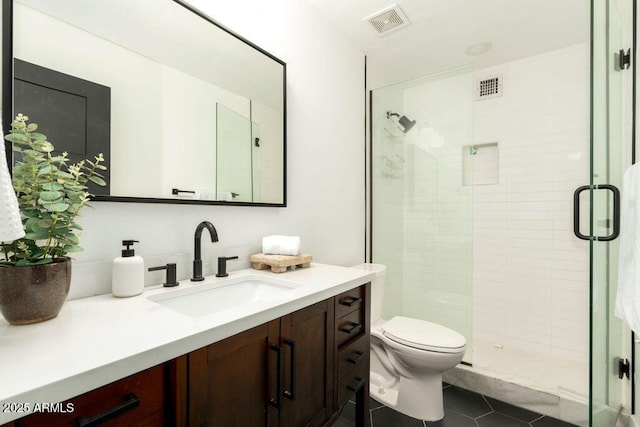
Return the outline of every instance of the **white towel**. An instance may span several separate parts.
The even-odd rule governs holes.
[[[621,201],[621,219],[620,238],[618,282],[614,315],[624,320],[634,332],[640,333],[640,164],[635,164],[624,173]]]
[[[300,236],[292,236],[274,235],[272,236],[263,237],[262,244],[263,252],[264,254],[279,255],[298,255],[300,246]]]

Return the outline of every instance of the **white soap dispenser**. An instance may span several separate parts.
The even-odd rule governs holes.
[[[114,259],[112,266],[112,292],[115,297],[128,297],[137,295],[143,292],[144,286],[144,262],[142,257],[135,255],[134,249],[130,249],[138,240],[123,240],[121,244],[127,248],[122,250],[122,256]]]

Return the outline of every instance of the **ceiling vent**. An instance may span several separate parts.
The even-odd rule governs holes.
[[[497,74],[490,76],[481,78],[477,80],[476,89],[476,100],[481,100],[493,98],[502,96],[503,92],[503,81],[502,74]]]
[[[396,3],[364,19],[371,24],[379,35],[383,36],[402,28],[410,24],[409,20]]]

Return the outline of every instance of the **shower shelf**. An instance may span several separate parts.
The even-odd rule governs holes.
[[[404,166],[405,160],[400,156],[396,154],[390,155],[392,156],[383,155],[383,176],[384,176],[396,179],[400,179],[404,177]]]

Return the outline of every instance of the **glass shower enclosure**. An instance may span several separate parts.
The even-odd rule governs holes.
[[[461,369],[464,375],[476,375],[478,391],[491,395],[491,381],[516,392],[493,396],[583,426],[613,426],[620,412],[630,413],[630,380],[618,378],[617,361],[629,358],[629,332],[613,314],[617,281],[618,241],[616,237],[620,179],[631,162],[631,73],[620,60],[630,46],[631,1],[591,0],[591,40],[488,67],[468,65],[371,91],[370,203],[371,209],[370,260],[387,266],[384,318],[403,315],[438,323],[464,334],[469,345]],[[555,402],[532,404],[528,389]],[[403,117],[416,123],[407,130]]]

